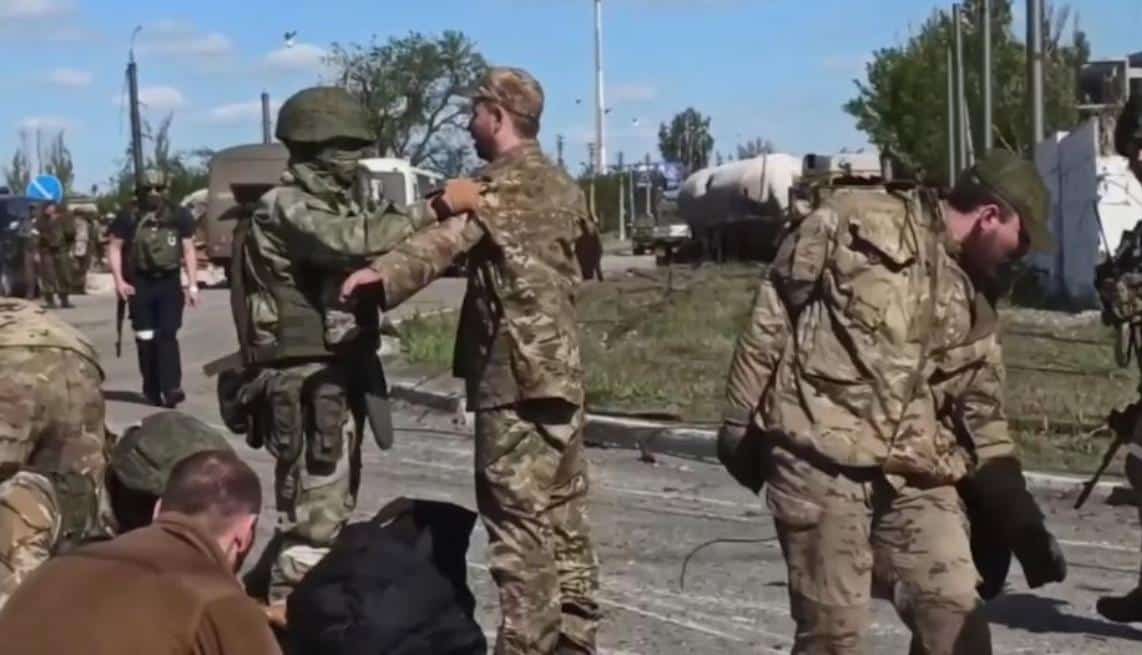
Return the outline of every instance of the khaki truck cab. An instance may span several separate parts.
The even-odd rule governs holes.
[[[240,217],[250,214],[262,194],[280,183],[289,158],[287,149],[281,143],[265,144],[258,143],[236,146],[219,151],[210,161],[207,206],[202,222],[207,258],[212,264],[228,271],[234,230]]]

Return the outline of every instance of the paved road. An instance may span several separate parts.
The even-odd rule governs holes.
[[[605,614],[600,640],[605,652],[655,654],[788,652],[792,627],[787,607],[784,568],[775,542],[715,545],[692,559],[683,591],[679,586],[679,568],[688,551],[714,537],[771,539],[774,530],[762,502],[729,482],[714,465],[663,457],[655,464],[639,462],[636,452],[592,450],[589,455],[593,472],[592,515],[602,567],[601,600]],[[1031,594],[1017,571],[1012,576],[1010,593],[990,607],[996,653],[1136,653],[1142,644],[1142,629],[1105,623],[1092,610],[1099,594],[1128,589],[1138,578],[1139,526],[1132,508],[1108,507],[1096,496],[1079,515],[1070,509],[1070,499],[1045,494],[1040,497],[1072,563],[1068,582]],[[474,508],[471,480],[471,445],[466,428],[452,424],[451,418],[410,407],[398,407],[394,420],[400,430],[395,448],[385,453],[366,443],[365,470],[359,513],[364,518],[398,495],[450,500]],[[188,401],[182,408],[210,422],[218,422],[212,384],[201,375],[202,364],[234,349],[226,291],[209,290],[200,308],[189,311],[182,339]],[[79,297],[78,308],[61,313],[92,336],[105,361],[110,421],[118,429],[153,410],[129,401],[138,388],[133,342],[128,335],[121,360],[114,357],[113,303],[107,298]],[[491,632],[496,622],[496,595],[483,565],[486,537],[482,527],[477,529],[469,557],[472,583],[479,598],[481,623]],[[889,606],[878,603],[867,635],[871,653],[906,653],[907,635]],[[417,297],[414,305],[425,312],[455,297],[452,280]],[[271,461],[263,451],[251,451],[238,439],[234,444],[255,466],[269,487]],[[262,532],[268,533],[271,521],[262,521]]]

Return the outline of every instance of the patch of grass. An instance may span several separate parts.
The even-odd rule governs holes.
[[[446,312],[427,316],[415,315],[400,322],[399,329],[403,356],[413,363],[431,370],[446,370],[451,368],[454,342],[458,323],[458,312]]]
[[[584,284],[578,302],[589,409],[671,415],[690,423],[714,423],[718,420],[727,371],[738,334],[745,325],[760,272],[759,266],[735,265],[718,267],[660,269]],[[1115,362],[1110,331],[1099,323],[1097,312],[1075,315],[1007,307],[1001,311],[1004,357],[1007,368],[1006,402],[1013,433],[1028,467],[1085,473],[1095,469],[1109,443],[1109,432],[1091,432],[1113,410],[1137,398],[1138,376],[1136,367],[1119,368]],[[419,365],[443,372],[450,368],[457,313],[407,319],[400,327],[406,358]]]

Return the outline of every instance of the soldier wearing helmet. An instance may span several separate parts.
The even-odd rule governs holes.
[[[109,263],[120,302],[127,303],[135,336],[139,370],[143,379],[142,392],[147,401],[156,406],[175,407],[186,398],[181,386],[181,358],[177,334],[182,325],[184,304],[195,306],[198,300],[196,251],[193,243],[194,220],[189,211],[165,199],[168,183],[161,170],[148,170],[144,172],[142,186],[137,189],[138,209],[120,214],[109,227]],[[180,273],[183,269],[186,276],[185,291]]]
[[[356,506],[361,443],[365,418],[382,449],[390,445],[391,431],[377,351],[379,344],[379,317],[376,306],[339,305],[337,293],[344,276],[436,219],[426,205],[363,207],[352,192],[358,160],[372,155],[377,136],[362,105],[343,88],[313,86],[287,99],[279,111],[276,134],[291,153],[282,184],[265,193],[252,216],[239,222],[234,234],[231,301],[242,360],[241,371],[228,371],[219,378],[220,397],[231,429],[248,432],[249,442],[263,445],[276,458],[275,481],[277,511],[276,536],[262,560],[270,560],[269,588],[263,591],[271,603],[279,604],[332,543]]]

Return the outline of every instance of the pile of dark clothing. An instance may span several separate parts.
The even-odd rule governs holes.
[[[466,554],[476,514],[464,508],[448,503],[400,498],[386,506],[370,521],[347,525],[330,552],[309,572],[288,599],[287,612],[289,626],[288,651],[293,655],[370,655],[470,655],[487,652],[486,639],[474,617],[475,599],[466,582]]]

